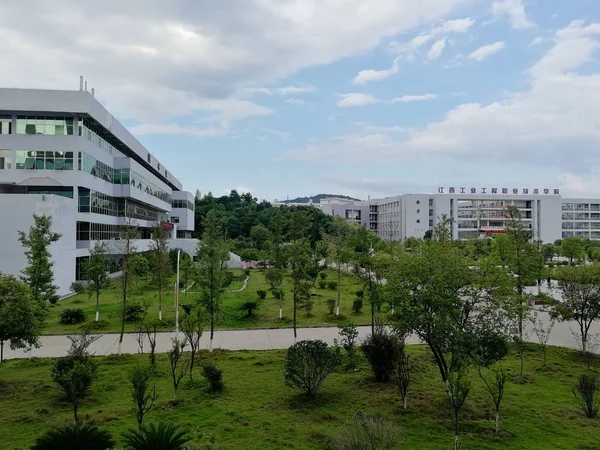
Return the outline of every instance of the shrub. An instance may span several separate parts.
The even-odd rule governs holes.
[[[161,423],[157,424],[151,424],[140,427],[139,431],[132,429],[123,434],[123,441],[127,444],[126,448],[132,450],[158,449],[183,450],[187,448],[186,444],[190,439],[187,429],[180,426],[169,423]]]
[[[600,404],[600,399],[598,393],[600,389],[600,384],[598,378],[592,375],[581,375],[576,386],[574,387],[573,392],[587,418],[596,418]]]
[[[284,369],[284,376],[287,384],[304,390],[311,398],[315,397],[318,390],[329,375],[337,369],[340,364],[340,357],[338,353],[328,347],[325,342],[318,340],[304,340],[295,344],[288,349]]]
[[[325,280],[327,278],[328,274],[325,272],[321,272],[319,275],[321,280]]]
[[[361,300],[364,296],[364,291],[362,290],[357,290],[355,294],[357,298],[361,298]]]
[[[257,294],[259,298],[260,299],[262,300],[266,298],[267,294],[267,291],[263,290],[257,290]]]
[[[330,316],[331,315],[333,315],[335,310],[336,304],[337,303],[335,299],[331,298],[330,298],[328,299],[327,300],[327,304]]]
[[[72,282],[70,286],[70,290],[74,293],[77,294],[81,294],[85,293],[86,289],[84,285],[80,283],[74,282]]]
[[[327,287],[327,281],[321,279],[321,280],[318,281],[318,285],[320,289],[326,289]]]
[[[246,317],[250,317],[253,315],[254,311],[258,309],[260,305],[258,301],[249,301],[245,302],[239,306],[239,310],[246,312]]]
[[[396,356],[396,349],[399,344],[397,337],[389,333],[381,321],[376,319],[373,333],[369,335],[362,343],[361,348],[372,368],[376,381],[381,382],[388,382],[394,368]]]
[[[363,307],[363,302],[362,298],[357,298],[353,301],[352,308],[352,309],[355,314],[359,314],[361,311]]]
[[[214,363],[209,361],[203,365],[202,373],[204,377],[209,382],[210,388],[210,392],[214,393],[217,392],[221,392],[224,388],[224,384],[222,378],[223,371],[217,368]]]
[[[250,276],[250,269],[246,269],[245,268],[244,273],[246,276]]]
[[[306,317],[310,317],[314,306],[314,302],[311,300],[306,300],[305,302],[304,300],[302,307],[304,308],[306,313]]]
[[[87,316],[84,311],[84,310],[80,308],[74,309],[66,309],[60,312],[60,322],[63,324],[78,324],[87,321]]]
[[[394,449],[397,443],[399,432],[397,425],[391,420],[381,416],[375,415],[368,415],[358,411],[354,417],[354,421],[346,425],[334,441],[332,445],[332,450],[390,450]]]
[[[279,300],[283,299],[284,295],[284,293],[283,289],[272,289],[272,295],[278,300]]]
[[[339,330],[339,334],[341,337],[341,346],[346,350],[348,358],[348,363],[346,367],[347,370],[354,370],[356,367],[356,342],[359,334],[356,325],[352,323],[346,323],[346,324],[338,326]],[[335,340],[336,346],[337,344],[337,340]]]
[[[115,442],[107,431],[99,430],[97,427],[88,425],[73,425],[48,431],[48,432],[41,437],[37,439],[35,444],[30,448],[33,450],[78,450],[82,449],[89,450],[105,450],[114,448]]]
[[[338,283],[335,281],[330,281],[327,283],[327,287],[331,290],[336,290],[338,287]]]
[[[125,321],[132,322],[139,321],[143,315],[145,311],[144,307],[138,303],[131,303],[125,306]]]

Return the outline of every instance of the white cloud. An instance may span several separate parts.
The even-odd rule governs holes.
[[[407,43],[391,42],[389,45],[391,50],[399,53],[415,51],[439,36],[450,33],[465,33],[472,27],[475,22],[472,18],[465,18],[463,19],[459,19],[449,20],[435,27],[428,32],[420,34]]]
[[[364,106],[375,103],[380,101],[371,95],[359,93],[347,93],[345,94],[339,94],[337,104],[340,107],[357,107]]]
[[[182,1],[169,8],[160,0],[106,0],[98,2],[32,0],[28,2],[0,2],[0,36],[4,45],[0,46],[0,86],[77,89],[79,74],[85,74],[96,89],[97,97],[118,117],[145,123],[170,123],[188,115],[192,119],[211,117],[217,122],[264,114],[266,109],[258,105],[245,104],[241,115],[239,100],[245,89],[271,85],[305,68],[332,63],[342,58],[371,50],[385,38],[410,31],[424,23],[440,20],[472,0],[362,0],[304,0],[300,1],[258,0],[203,2]],[[293,85],[291,90],[282,88],[266,88],[280,95],[297,96],[300,92]],[[332,26],[342,18],[350,26]]]
[[[539,45],[544,42],[545,38],[541,37],[537,37],[533,39],[530,44],[531,46],[535,46]]]
[[[150,124],[142,123],[129,128],[133,134],[140,135],[184,135],[203,138],[212,137],[217,137],[225,135],[228,131],[227,127],[217,127],[201,128],[194,126],[185,126],[173,123],[174,124]]]
[[[318,91],[315,87],[311,85],[300,85],[296,86],[287,86],[275,88],[252,88],[244,89],[241,93],[256,94],[254,93],[261,94],[272,96],[273,95],[295,95],[307,93],[312,93]]]
[[[392,103],[404,103],[424,101],[437,98],[437,94],[426,94],[422,95],[407,95],[400,97],[392,99]]]
[[[493,3],[492,9],[492,13],[496,16],[508,15],[512,27],[518,29],[524,29],[533,27],[535,25],[527,19],[523,0],[501,0]]]
[[[371,81],[379,81],[387,78],[397,73],[399,69],[398,64],[398,57],[393,62],[391,69],[381,70],[374,70],[370,69],[362,70],[357,74],[353,80],[353,84],[359,85],[364,84]]]
[[[486,59],[492,55],[496,53],[505,48],[505,42],[498,42],[491,44],[482,46],[468,55],[467,58],[480,62]]]
[[[446,38],[442,38],[434,43],[430,49],[428,53],[428,58],[429,60],[433,60],[437,59],[441,56],[443,52],[446,47]]]
[[[598,197],[600,192],[600,181],[597,177],[588,175],[584,176],[579,175],[568,172],[558,174],[557,181],[560,185],[561,191],[563,191],[563,196],[565,193],[576,196],[588,196],[592,193],[594,193],[594,197]]]
[[[301,99],[291,98],[289,98],[285,100],[285,102],[293,106],[300,107],[305,105],[305,101]]]
[[[590,72],[588,67],[577,72],[600,51],[600,22],[586,26],[583,22],[575,22],[566,28],[555,33],[552,46],[525,74],[529,86],[522,91],[509,93],[488,104],[472,103],[463,104],[447,112],[442,119],[404,134],[364,130],[286,153],[289,158],[310,161],[317,156],[321,161],[332,160],[358,164],[399,161],[406,162],[435,160],[445,165],[457,160],[462,168],[467,163],[483,167],[494,167],[502,163],[509,172],[511,167],[517,167],[525,173],[536,170],[550,176],[568,173],[592,182],[600,169],[600,71]],[[576,191],[579,178],[566,178],[565,184]],[[597,197],[599,189],[591,185],[581,185],[580,190],[592,189]]]

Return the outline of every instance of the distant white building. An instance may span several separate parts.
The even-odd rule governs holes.
[[[333,202],[322,205],[322,210],[327,214],[341,217],[351,222],[368,228],[386,240],[404,240],[409,237],[422,238],[428,230],[432,230],[444,215],[452,219],[452,239],[462,240],[488,237],[505,231],[506,218],[503,213],[507,206],[514,206],[518,208],[526,228],[530,229],[534,240],[549,242],[571,236],[596,240],[600,239],[600,199],[570,198],[562,198],[558,189],[458,188],[439,188],[437,194],[406,194],[387,198],[356,202]]]

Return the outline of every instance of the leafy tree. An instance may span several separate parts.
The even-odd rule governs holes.
[[[73,406],[74,423],[79,424],[78,409],[81,402],[88,394],[91,386],[97,374],[97,364],[86,354],[81,355],[70,355],[59,359],[55,364],[52,370],[52,380],[60,386]]]
[[[169,257],[169,246],[166,231],[158,221],[151,229],[151,234],[152,238],[150,243],[151,271],[154,285],[157,287],[159,299],[159,320],[162,320],[162,306],[163,290],[167,287],[168,279],[171,273],[171,269]]]
[[[261,250],[265,250],[268,243],[271,239],[271,233],[268,228],[261,224],[258,224],[251,228],[250,233],[250,237],[256,249]]]
[[[598,248],[596,248],[592,250],[590,257],[591,260],[597,263],[600,262],[600,249]]]
[[[190,286],[189,282],[196,277],[196,266],[192,259],[188,257],[189,258],[182,258],[180,262],[181,281],[183,282],[184,290],[184,303],[187,302],[187,294]],[[182,253],[182,255],[187,255],[187,253]]]
[[[55,304],[58,299],[57,292],[58,288],[54,283],[54,276],[52,268],[54,264],[51,260],[51,256],[49,247],[63,236],[52,231],[52,216],[41,216],[33,215],[34,223],[30,228],[28,233],[19,230],[19,241],[26,250],[25,253],[27,259],[28,265],[23,271],[22,279],[31,288],[31,294],[34,300],[43,304],[48,303]]]
[[[205,319],[203,311],[198,308],[194,308],[184,315],[181,324],[181,330],[190,346],[190,366],[189,368],[190,380],[193,380],[193,372],[195,364],[195,358],[200,347],[200,341],[203,334]]]
[[[302,238],[294,241],[290,247],[289,258],[291,270],[293,313],[293,325],[294,339],[297,340],[297,317],[298,307],[310,301],[311,293],[312,283],[308,274],[308,268],[310,264],[311,256],[310,246],[307,239]]]
[[[311,398],[315,397],[318,390],[328,376],[338,368],[341,362],[338,354],[327,346],[325,342],[318,340],[304,340],[296,343],[288,349],[284,369],[284,376],[287,384],[304,390]]]
[[[562,256],[569,258],[570,263],[572,263],[574,259],[578,259],[584,256],[584,247],[583,240],[579,238],[575,237],[568,237],[563,239],[560,247],[560,252]]]
[[[99,301],[101,293],[109,287],[110,279],[108,271],[109,259],[107,255],[107,248],[106,243],[98,242],[89,251],[89,258],[83,263],[83,271],[87,281],[86,289],[90,297],[95,294],[96,300],[96,307],[95,322],[99,322]]]
[[[409,356],[406,354],[404,342],[399,342],[395,347],[393,377],[399,391],[404,409],[407,409],[407,399],[410,382],[410,369]]]
[[[223,371],[217,368],[212,361],[207,361],[203,366],[203,375],[209,383],[210,387],[210,392],[213,393],[220,392],[224,389],[224,385],[222,379],[222,375]]]
[[[128,450],[147,450],[154,449],[185,450],[188,448],[186,444],[191,439],[187,428],[170,423],[161,422],[157,424],[152,423],[141,426],[139,430],[130,429],[122,435]]]
[[[137,250],[135,242],[140,236],[135,220],[131,216],[132,210],[126,210],[125,224],[121,226],[119,243],[121,256],[120,266],[122,274],[121,279],[122,304],[121,325],[118,348],[118,354],[122,355],[122,344],[125,331],[125,324],[127,317],[127,297],[130,287],[130,281],[134,276],[134,272],[131,261]]]
[[[549,243],[550,244],[544,244],[541,249],[542,251],[543,257],[545,262],[548,262],[552,260],[556,253],[556,249],[553,244]]]
[[[283,224],[280,217],[276,216],[272,222],[270,231],[271,237],[267,267],[265,274],[265,279],[270,285],[272,291],[281,293],[279,300],[279,319],[283,319],[283,309],[282,309],[284,297],[283,292],[284,272],[287,265],[287,253],[283,243]]]
[[[376,318],[374,330],[371,334],[366,337],[361,346],[362,350],[370,364],[377,382],[385,382],[389,381],[394,369],[397,347],[400,344],[397,337],[389,332],[380,320]]]
[[[50,430],[41,437],[37,439],[35,444],[31,448],[31,450],[79,450],[83,449],[90,450],[106,450],[114,448],[116,444],[109,432],[103,430],[99,430],[96,426],[86,425],[74,425]]]
[[[226,274],[226,266],[229,259],[229,251],[223,233],[222,223],[214,211],[207,213],[204,233],[197,249],[199,267],[198,272],[198,282],[200,293],[200,300],[207,310],[210,322],[210,349],[212,352],[214,333],[214,328],[220,309],[220,298],[225,286]]]
[[[555,317],[551,317],[550,323],[546,326],[543,320],[538,317],[537,312],[534,312],[534,316],[530,318],[531,323],[533,327],[533,331],[538,339],[538,342],[542,350],[543,360],[543,366],[546,367],[547,351],[547,345],[553,328],[555,324],[557,319]]]
[[[562,294],[562,301],[555,304],[551,315],[561,321],[575,321],[579,328],[579,337],[583,353],[588,352],[589,342],[589,331],[592,323],[600,318],[600,267],[595,265],[591,266],[586,266],[563,268],[557,274],[558,286]]]
[[[182,365],[179,364],[184,356],[184,350],[186,343],[185,339],[181,341],[176,338],[172,340],[172,346],[171,351],[167,352],[174,391],[174,400],[177,401],[177,393],[181,380],[185,377],[188,372],[189,366],[189,360],[184,360]]]
[[[86,289],[81,283],[76,282],[72,282],[70,286],[70,291],[77,295],[79,295],[85,293]]]
[[[157,342],[157,333],[159,326],[158,320],[153,320],[145,317],[141,324],[141,329],[147,337],[150,347],[150,351],[149,355],[151,368],[152,367],[153,369],[156,365],[156,353],[155,353]]]
[[[338,326],[341,339],[340,343],[346,352],[348,359],[348,363],[346,367],[347,370],[352,370],[356,369],[356,359],[357,345],[358,331],[356,325],[352,323],[348,323],[343,325]],[[335,344],[338,344],[337,340],[334,340]]]
[[[246,317],[248,318],[252,317],[255,311],[260,308],[260,304],[258,301],[254,300],[250,300],[243,303],[239,306],[239,310],[244,312],[246,313]]]
[[[461,368],[461,369],[450,371],[446,385],[447,389],[449,403],[453,410],[454,414],[454,450],[458,450],[460,447],[459,443],[460,427],[460,412],[470,392],[471,387],[467,372]]]
[[[129,380],[131,384],[131,394],[139,430],[141,429],[144,417],[152,408],[157,398],[156,387],[155,382],[151,388],[150,385],[150,380],[153,373],[152,369],[146,366],[136,365],[129,375]]]
[[[43,304],[33,298],[32,293],[28,286],[13,276],[0,274],[0,362],[4,361],[4,343],[10,341],[10,349],[38,347],[38,341],[45,324],[45,318],[46,312]]]
[[[148,259],[144,255],[140,254],[136,254],[131,257],[130,262],[132,278],[137,284],[137,280],[141,278],[146,278],[150,270],[150,265]]]

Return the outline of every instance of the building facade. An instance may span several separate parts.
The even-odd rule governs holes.
[[[407,194],[364,202],[332,204],[320,207],[325,213],[345,218],[351,217],[349,221],[367,227],[387,241],[400,241],[411,237],[422,238],[428,230],[432,230],[444,216],[452,219],[452,239],[463,240],[490,237],[505,231],[506,218],[503,211],[509,206],[516,207],[520,212],[525,227],[531,231],[533,241],[551,242],[568,237],[576,237],[595,240],[600,239],[600,199],[570,198],[563,198],[557,189],[464,189],[440,188],[437,194]],[[361,220],[356,220],[356,211],[361,211]],[[369,219],[362,219],[367,213]]]
[[[0,272],[19,274],[26,264],[23,248],[17,239],[19,230],[27,231],[33,222],[33,214],[53,216],[53,230],[63,236],[50,249],[54,263],[55,279],[61,296],[68,293],[71,282],[81,278],[81,266],[89,254],[89,250],[97,241],[106,243],[111,254],[111,272],[118,272],[120,227],[133,220],[140,232],[140,238],[136,243],[137,252],[149,250],[152,227],[159,223],[166,231],[172,247],[196,245],[190,241],[194,227],[194,195],[183,190],[181,182],[87,91],[61,91],[18,89],[0,89],[0,207],[3,212],[0,221]]]

